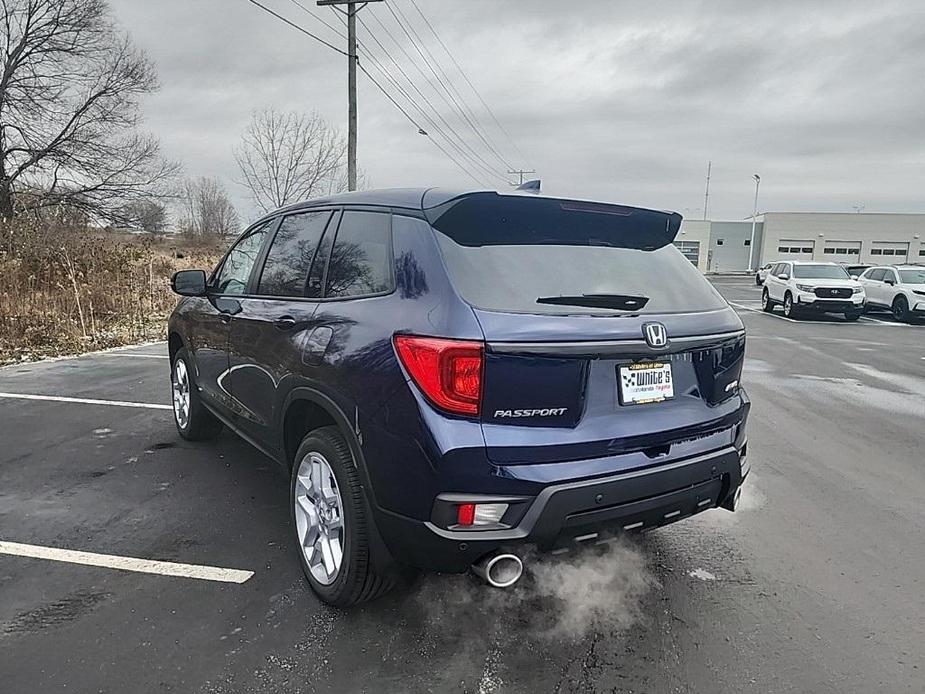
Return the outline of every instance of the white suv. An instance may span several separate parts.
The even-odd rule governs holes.
[[[925,266],[918,265],[875,266],[866,270],[859,278],[866,291],[868,308],[890,310],[898,321],[910,321],[925,318]]]
[[[777,263],[768,274],[762,294],[762,308],[768,312],[773,311],[775,305],[782,304],[785,317],[795,317],[807,313],[842,313],[847,320],[856,321],[865,309],[865,291],[860,282],[852,279],[846,270],[838,264],[825,262],[783,261]]]

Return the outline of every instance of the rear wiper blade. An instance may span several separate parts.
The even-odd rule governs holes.
[[[649,297],[617,294],[581,294],[583,295],[541,297],[537,298],[536,303],[556,305],[575,306],[624,310],[636,310],[641,309],[649,302]]]

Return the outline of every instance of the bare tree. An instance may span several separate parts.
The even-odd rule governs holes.
[[[21,211],[64,205],[83,209],[98,219],[116,218],[127,201],[152,194],[178,167],[161,159],[157,140],[138,131],[140,98],[158,88],[153,65],[113,23],[106,0],[0,0],[2,31],[0,43],[0,218],[9,218]],[[19,191],[41,191],[41,195],[19,195]]]
[[[184,183],[182,199],[184,210],[180,226],[181,232],[191,236],[206,238],[223,238],[237,233],[240,228],[239,218],[221,182],[217,179],[203,177],[195,180],[188,180]]]
[[[287,204],[315,196],[339,192],[346,189],[345,166],[345,143],[339,133],[314,111],[308,114],[293,112],[283,113],[271,108],[254,113],[243,135],[241,145],[235,149],[234,154],[242,175],[242,185],[247,187],[256,205],[265,213]]]
[[[164,203],[156,199],[142,199],[128,203],[120,211],[120,216],[130,228],[157,234],[166,232],[168,223],[167,208]]]

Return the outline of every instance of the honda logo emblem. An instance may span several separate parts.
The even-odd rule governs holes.
[[[643,333],[647,344],[653,348],[666,348],[668,345],[668,339],[667,330],[664,324],[653,322],[643,324]]]

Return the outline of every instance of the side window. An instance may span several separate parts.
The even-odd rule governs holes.
[[[265,296],[292,297],[304,297],[309,269],[325,228],[331,216],[331,211],[315,211],[285,216],[270,247],[258,287],[258,294]]]
[[[884,279],[887,280],[893,280],[894,284],[898,284],[898,279],[896,271],[892,269],[886,269]]]
[[[874,269],[867,275],[867,279],[873,281],[882,281],[884,277],[885,271],[884,269]]]
[[[267,232],[271,226],[272,222],[267,222],[250,231],[242,238],[238,242],[227,255],[222,266],[215,276],[212,286],[213,291],[220,294],[240,295],[245,293],[248,280]]]
[[[369,295],[388,291],[392,288],[391,229],[391,216],[385,213],[352,211],[346,211],[339,226],[327,269],[324,294],[325,298]]]

